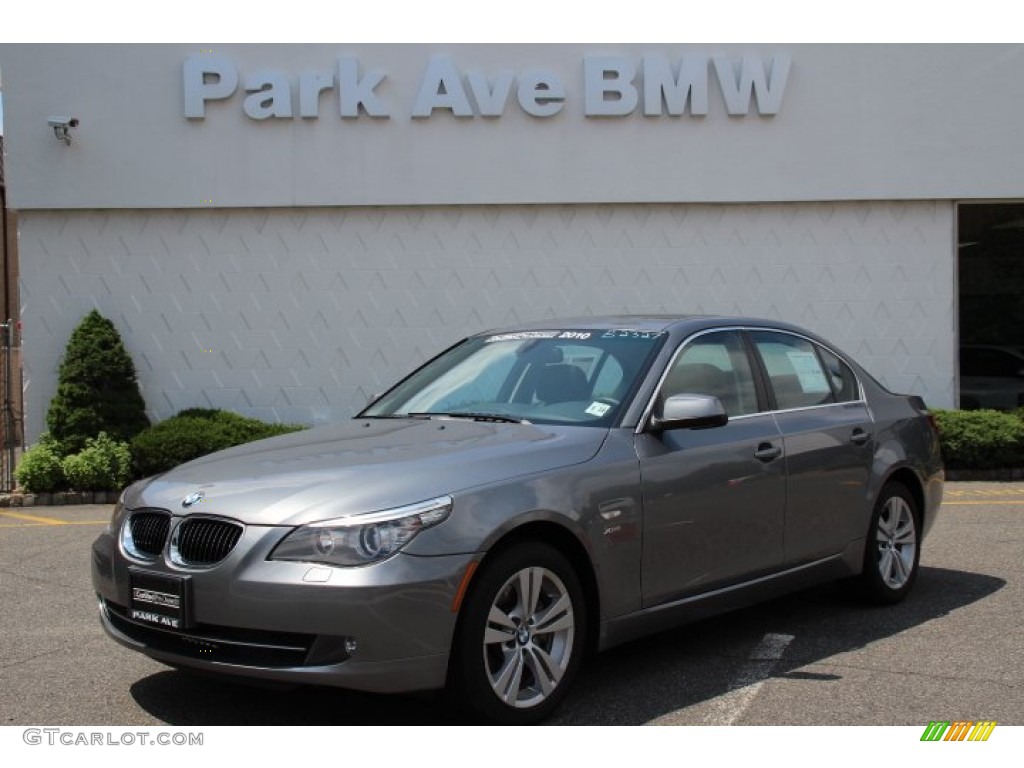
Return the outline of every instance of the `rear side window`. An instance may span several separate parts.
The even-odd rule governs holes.
[[[762,331],[751,332],[751,337],[767,371],[778,409],[782,410],[823,405],[836,402],[836,396],[830,378],[823,366],[814,345],[805,339],[787,334]]]

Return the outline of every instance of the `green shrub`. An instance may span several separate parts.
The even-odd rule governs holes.
[[[96,438],[91,438],[86,441],[86,446],[81,452],[65,457],[62,464],[67,483],[71,489],[81,491],[103,491],[120,490],[130,482],[132,471],[132,458],[128,443],[115,441],[103,432]]]
[[[943,459],[948,469],[1003,469],[1024,467],[1024,420],[1020,411],[1011,413],[987,410],[954,411],[934,410],[939,429]]]
[[[233,446],[302,429],[302,425],[286,424],[271,424],[227,411],[199,408],[186,410],[141,432],[132,442],[131,448],[136,476],[143,477],[163,472],[192,459]]]
[[[15,471],[15,476],[21,489],[31,493],[43,493],[64,490],[67,486],[58,445],[45,431],[37,443],[24,453]]]
[[[47,415],[47,426],[63,457],[77,453],[85,448],[86,440],[105,432],[117,441],[127,441],[149,425],[144,402],[138,386],[135,368],[114,325],[93,309],[71,334],[59,372],[57,392],[51,401]]]

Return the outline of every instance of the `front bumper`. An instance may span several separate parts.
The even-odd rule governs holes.
[[[266,559],[287,529],[250,526],[227,559],[210,569],[180,569],[162,559],[145,563],[131,561],[120,550],[113,534],[103,533],[92,546],[92,578],[104,630],[119,643],[167,664],[266,680],[327,685],[383,693],[443,688],[457,615],[452,609],[458,585],[472,556],[419,557],[400,553],[385,562],[359,568],[335,568]],[[132,619],[130,613],[129,567],[190,578],[189,624],[181,630],[170,630]]]

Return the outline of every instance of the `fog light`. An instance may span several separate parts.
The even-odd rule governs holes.
[[[357,640],[354,638],[346,638],[344,645],[346,653],[350,655],[355,653],[357,649]]]

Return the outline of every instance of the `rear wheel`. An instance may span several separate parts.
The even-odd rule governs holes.
[[[920,514],[913,496],[905,486],[897,482],[889,482],[883,489],[875,506],[866,544],[863,568],[859,583],[861,593],[872,602],[890,604],[901,601],[909,592],[917,576],[920,556]]]
[[[579,578],[565,556],[545,544],[530,542],[506,550],[484,565],[465,603],[456,644],[453,672],[454,686],[468,712],[487,721],[502,724],[525,724],[539,721],[550,714],[563,699],[579,667],[585,642],[585,604]]]

